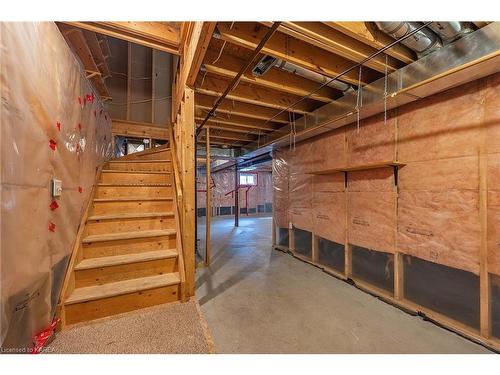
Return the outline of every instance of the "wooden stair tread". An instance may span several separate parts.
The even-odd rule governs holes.
[[[65,302],[66,305],[90,301],[122,295],[141,291],[173,285],[180,283],[179,273],[175,272],[162,275],[157,275],[134,279],[130,279],[101,285],[78,288],[75,289]]]
[[[138,253],[110,256],[84,259],[76,265],[75,270],[82,270],[128,264],[162,259],[174,258],[178,256],[178,254],[175,249],[164,249],[160,250]]]
[[[119,213],[109,214],[95,215],[88,217],[87,221],[106,220],[116,220],[120,219],[141,218],[148,218],[161,217],[174,216],[174,212],[170,211],[165,212],[159,212],[137,213]]]
[[[164,229],[160,230],[149,230],[129,232],[113,233],[106,234],[92,235],[83,238],[82,242],[85,243],[99,242],[108,241],[128,239],[144,238],[149,237],[156,237],[165,236],[169,235],[176,234],[176,230],[172,229]]]
[[[98,183],[98,186],[109,187],[118,186],[139,187],[168,187],[173,185],[169,183]]]
[[[119,173],[138,174],[171,174],[171,172],[167,171],[157,171],[141,170],[137,170],[131,171],[115,169],[105,169],[107,170],[102,170],[103,173]]]
[[[112,163],[154,163],[167,162],[171,162],[171,160],[169,159],[153,159],[151,160],[110,160],[107,162]]]
[[[96,198],[95,197],[94,202],[112,202],[117,201],[121,202],[142,201],[173,201],[173,197],[111,197],[109,198]]]

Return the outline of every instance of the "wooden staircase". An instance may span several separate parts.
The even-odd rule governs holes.
[[[97,182],[81,224],[62,290],[58,312],[61,322],[61,327],[159,304],[185,299],[185,280],[181,238],[170,149],[162,147],[107,162],[98,173]]]

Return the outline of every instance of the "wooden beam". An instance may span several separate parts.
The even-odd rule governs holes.
[[[84,29],[83,34],[88,45],[94,60],[102,76],[106,77],[110,76],[110,71],[108,67],[107,63],[96,35],[96,33],[85,30]]]
[[[332,77],[342,72],[353,65],[351,61],[295,38],[277,31],[262,50],[263,53],[285,60],[321,74]],[[241,22],[235,23],[231,29],[230,24],[225,22],[220,22],[217,26],[222,39],[241,46],[252,49],[267,31],[269,28],[263,25],[246,22]],[[381,76],[369,68],[365,68],[362,78],[362,83],[370,83]],[[358,85],[358,71],[351,71],[342,76],[340,80],[353,84]]]
[[[317,89],[321,84],[277,68],[273,67],[262,76],[253,76],[249,71],[240,78],[244,82],[250,83],[271,89],[280,91],[300,96],[304,96]],[[213,50],[209,50],[206,55],[206,59],[204,65],[205,70],[210,73],[224,77],[233,78],[237,73],[243,62],[239,59],[225,53],[214,65],[213,61],[218,57],[218,52]],[[328,103],[341,96],[341,92],[329,87],[324,87],[317,92],[311,95],[312,99]]]
[[[225,145],[233,147],[241,147],[245,144],[242,142],[236,142],[218,138],[214,137],[211,137],[210,142],[211,145]],[[204,144],[206,143],[205,138],[204,136],[200,136],[199,135],[197,144]]]
[[[175,54],[179,54],[180,26],[178,22],[64,22],[68,24],[91,31],[131,42],[151,48]]]
[[[280,27],[279,31],[330,52],[338,55],[355,62],[360,62],[375,52],[376,49],[322,23],[320,22],[284,22]],[[366,66],[382,73],[385,73],[386,67],[386,58],[385,54],[381,54],[366,62]],[[394,71],[400,68],[404,65],[398,60],[391,56],[387,57],[387,69],[389,73]]]
[[[216,22],[204,22],[197,43],[187,80],[187,84],[189,87],[193,87],[197,76],[206,53],[216,25]]]
[[[112,134],[117,135],[134,137],[145,138],[149,138],[165,140],[169,139],[167,126],[163,127],[156,126],[152,124],[112,119]]]
[[[268,134],[272,131],[265,131],[251,128],[247,128],[239,127],[231,125],[210,122],[209,127],[212,129],[216,129],[223,130],[240,133],[247,134]],[[201,117],[196,117],[196,121],[197,123],[201,123],[200,118],[203,118]]]
[[[379,30],[374,23],[366,22],[325,22],[326,25],[351,37],[376,49],[380,49],[393,42],[393,39]],[[407,64],[408,64],[416,60],[416,54],[404,45],[399,44],[387,50],[387,54]]]
[[[195,245],[196,241],[195,234],[195,202],[196,198],[195,187],[196,187],[195,174],[196,163],[195,158],[195,150],[196,146],[195,141],[194,100],[194,93],[192,89],[186,88],[183,96],[184,100],[183,105],[183,130],[184,135],[181,151],[183,155],[182,171],[184,215],[183,236],[183,246],[185,258],[186,272],[186,289],[189,296],[195,295]]]
[[[488,269],[488,241],[487,230],[488,226],[487,222],[488,214],[488,154],[483,151],[487,148],[484,146],[480,148],[478,157],[479,161],[479,205],[480,227],[481,238],[480,241],[480,258],[479,260],[480,270],[480,332],[482,337],[490,338],[491,332],[491,317],[490,294],[490,281]]]
[[[278,124],[268,123],[266,124],[264,120],[251,119],[235,115],[228,116],[220,113],[217,117],[210,118],[208,122],[211,124],[223,124],[230,125],[236,127],[242,128],[259,130],[268,132],[277,130],[283,124]],[[204,116],[198,116],[194,119],[200,122],[204,120]]]
[[[184,27],[187,31],[183,35],[183,39],[186,38],[181,47],[182,53],[177,71],[174,77],[173,87],[172,91],[173,95],[172,102],[172,123],[174,123],[178,114],[185,90],[188,78],[193,68],[193,62],[197,62],[195,60],[196,54],[200,39],[204,36],[202,35],[203,29],[203,22],[193,22]]]
[[[210,135],[214,138],[231,140],[245,142],[252,142],[257,141],[258,137],[254,135],[246,135],[242,133],[229,131],[212,129],[212,135]]]
[[[278,110],[270,108],[237,101],[227,100],[220,104],[216,112],[217,113],[233,114],[245,117],[266,120],[274,116],[278,111]],[[212,109],[215,97],[198,93],[195,94],[195,104],[197,108],[207,111]],[[289,117],[288,113],[283,113],[273,119],[273,122],[282,123],[289,123]]]
[[[62,23],[58,23],[57,25],[66,40],[83,65],[85,71],[90,73],[89,77],[99,95],[104,99],[109,98],[110,95],[105,85],[99,69],[92,53],[91,49],[90,49],[82,30],[66,25]]]
[[[227,99],[282,110],[287,108],[296,101],[301,97],[293,95],[279,92],[261,87],[256,87],[247,83],[241,82],[232,92],[227,95]],[[208,74],[204,77],[198,76],[195,91],[202,94],[213,96],[220,96],[226,88],[229,81],[223,78],[217,77]],[[317,102],[310,100],[304,100],[289,111],[301,114],[308,112],[312,112],[318,106]]]

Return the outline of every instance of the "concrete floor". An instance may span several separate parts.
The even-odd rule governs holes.
[[[232,217],[212,219],[212,263],[209,268],[197,270],[197,297],[219,353],[492,353],[485,348],[422,319],[408,314],[365,293],[287,254],[272,249],[271,217],[240,218],[240,228],[233,228],[234,221]],[[198,237],[204,242],[204,224],[199,222]]]

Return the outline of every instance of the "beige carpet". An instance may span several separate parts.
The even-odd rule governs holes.
[[[204,319],[196,301],[190,301],[186,303],[176,303],[157,306],[132,312],[67,329],[57,333],[53,342],[45,349],[45,353],[82,353],[105,354],[138,353],[215,353],[215,348]]]

